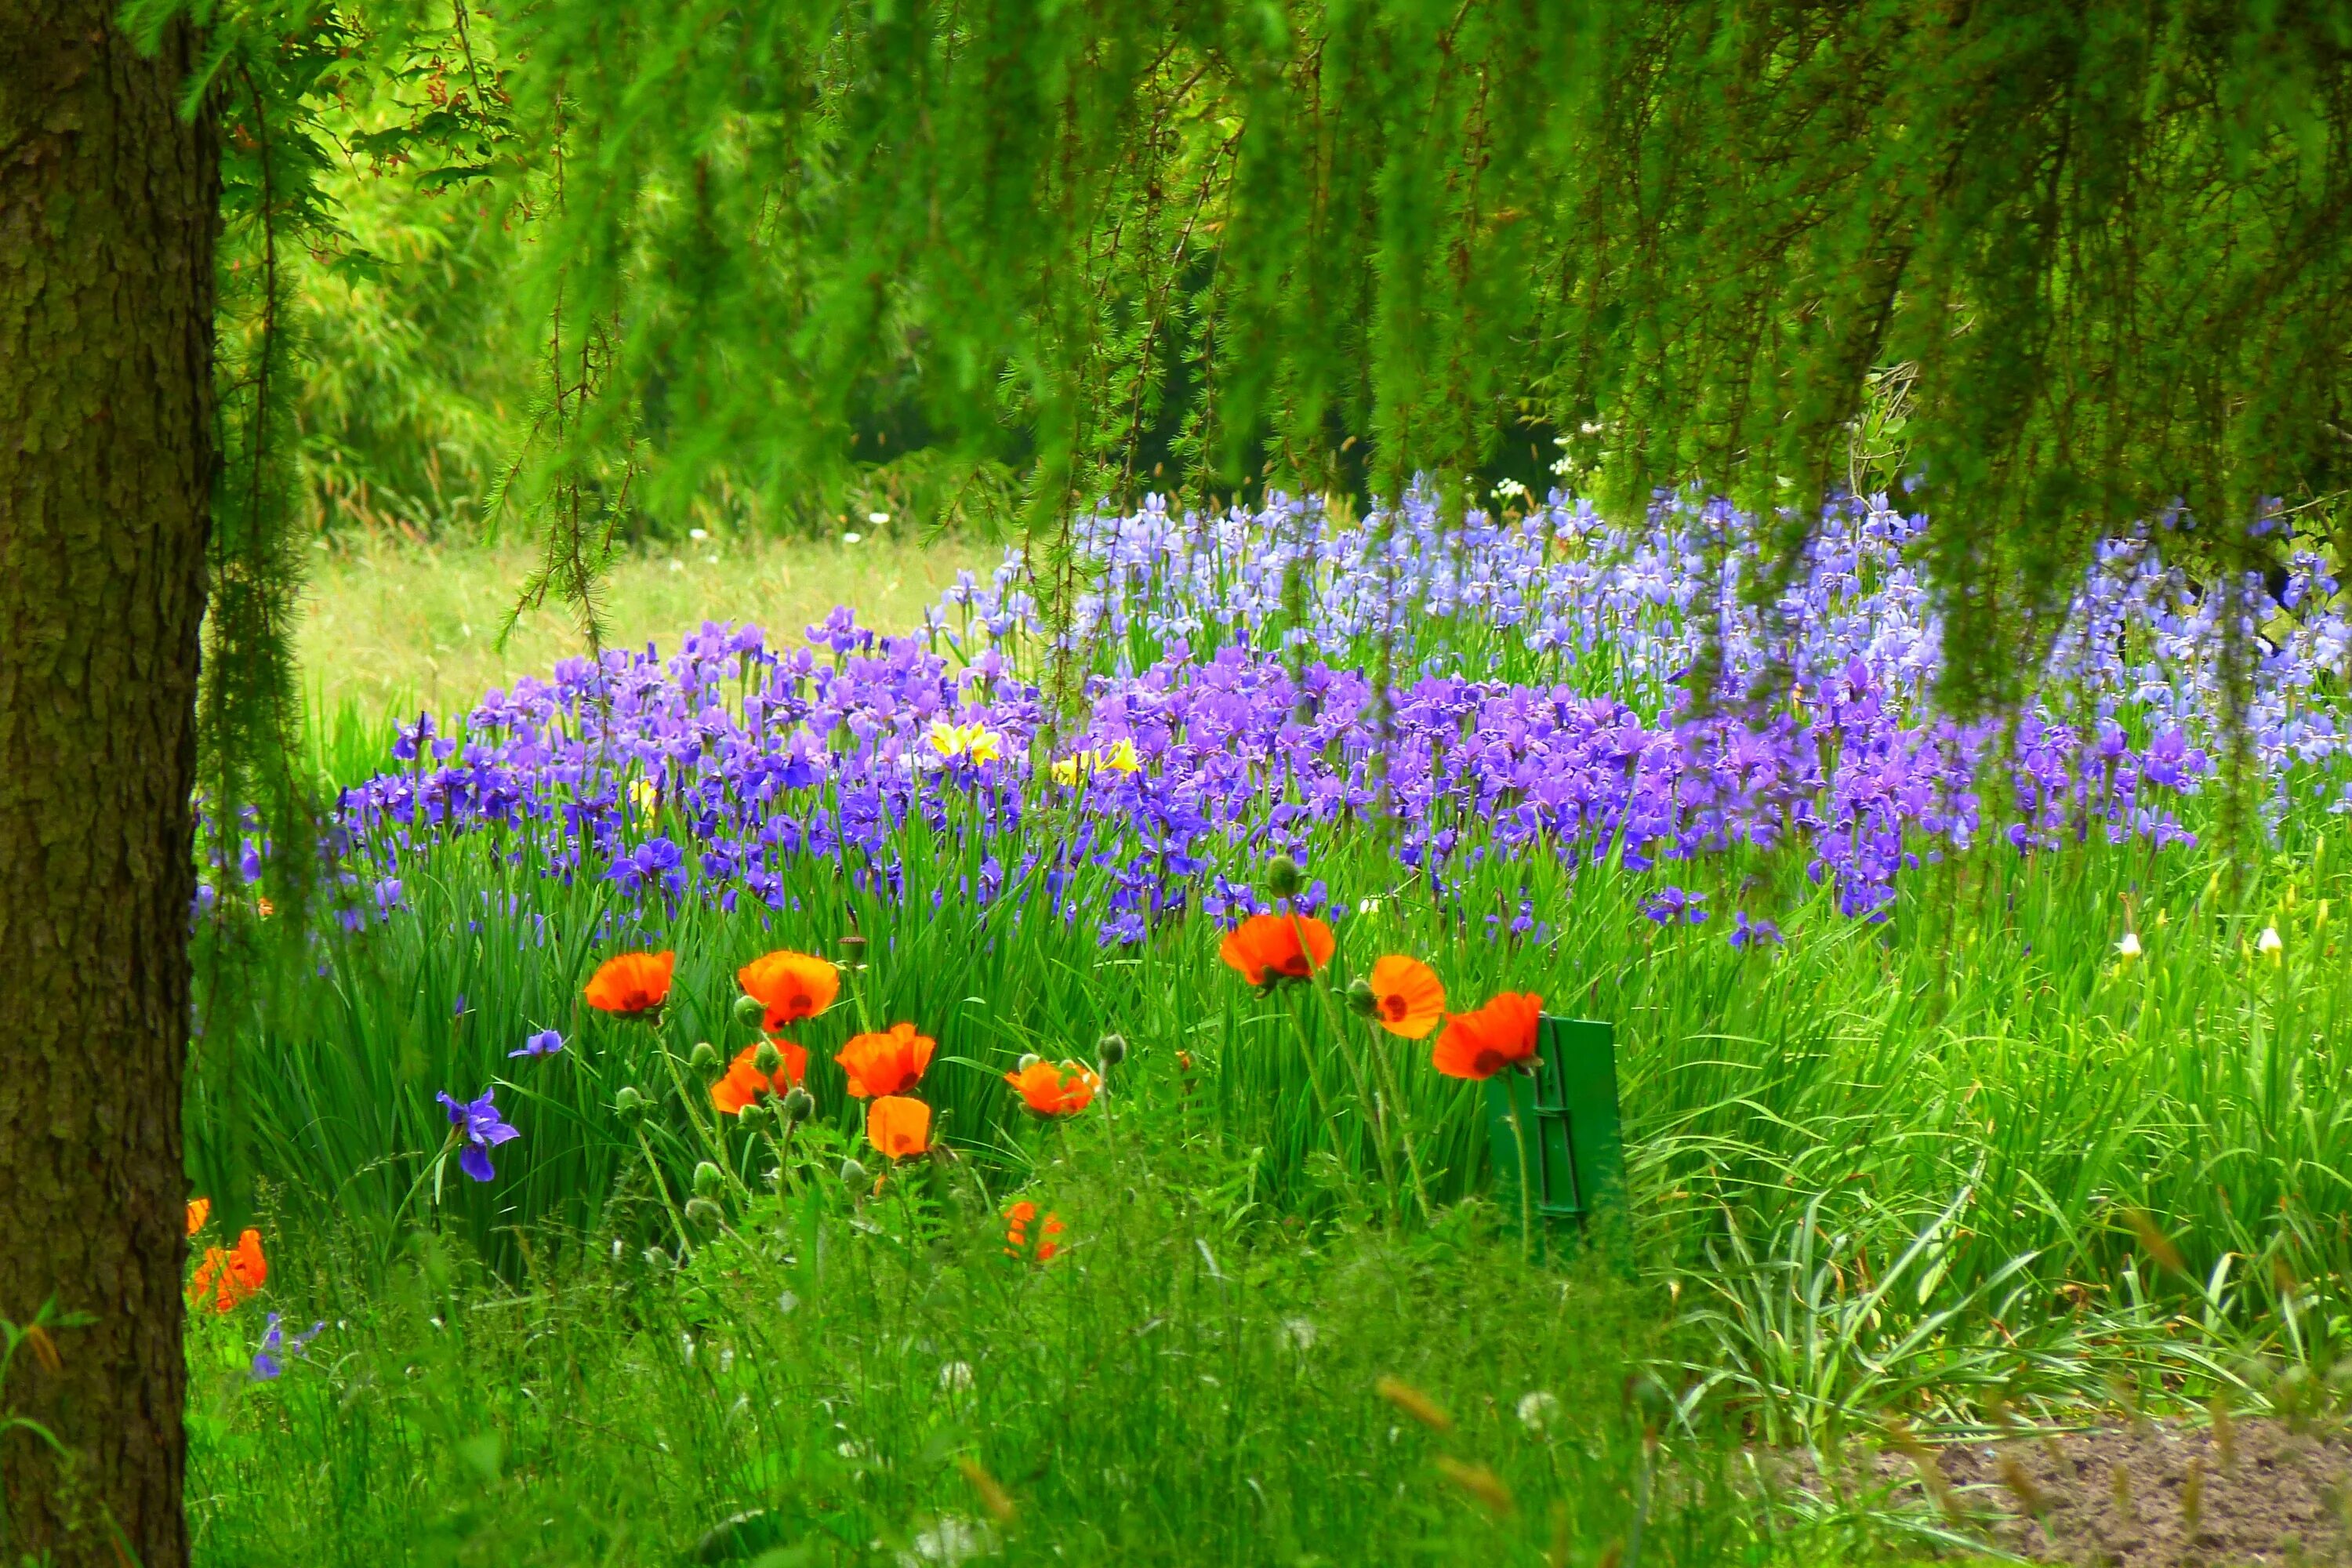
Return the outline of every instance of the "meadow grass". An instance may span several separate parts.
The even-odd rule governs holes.
[[[277,1380],[253,1380],[249,1317],[208,1318],[194,1340],[193,1498],[200,1561],[255,1564],[962,1562],[1239,1563],[1427,1561],[1691,1563],[1755,1559],[1768,1542],[1735,1507],[1720,1459],[1679,1438],[1661,1456],[1661,1401],[1626,1397],[1624,1370],[1647,1349],[1656,1324],[1608,1273],[1535,1268],[1474,1208],[1410,1237],[1344,1226],[1252,1234],[1213,1154],[1171,1150],[1144,1183],[1081,1160],[1055,1161],[1030,1191],[1064,1226],[1055,1257],[1009,1256],[1000,1205],[961,1168],[903,1167],[877,1197],[813,1181],[745,1205],[684,1266],[627,1247],[497,1278],[446,1237],[413,1231],[390,1266],[316,1242],[281,1266],[291,1294],[328,1324]]]
[[[1565,1278],[1526,1262],[1510,1215],[1494,1214],[1482,1102],[1411,1047],[1289,990],[1254,994],[1218,960],[1218,922],[1187,914],[1110,947],[1062,908],[1100,909],[1119,867],[1098,859],[974,897],[1007,858],[1080,832],[1077,809],[1049,791],[1024,797],[1016,837],[977,793],[898,825],[887,886],[834,855],[786,858],[775,900],[636,901],[600,878],[548,875],[560,845],[526,823],[413,847],[397,917],[285,944],[243,915],[203,928],[239,960],[207,994],[189,1110],[191,1173],[231,1226],[256,1215],[300,1263],[277,1304],[345,1323],[282,1381],[248,1384],[249,1321],[206,1323],[211,1389],[198,1447],[210,1561],[654,1561],[697,1550],[782,1562],[940,1560],[1003,1484],[1016,1511],[986,1538],[1007,1555],[1127,1561],[1596,1560],[1631,1551],[1646,1425],[1677,1447],[1649,1551],[1684,1562],[1866,1557],[1916,1526],[1807,1498],[1722,1506],[1740,1447],[1833,1453],[1898,1417],[1931,1433],[1976,1433],[2001,1409],[2051,1418],[2228,1404],[2307,1414],[2352,1351],[2352,1125],[2340,910],[2352,889],[2338,823],[2300,775],[2284,779],[2261,847],[2234,850],[2218,790],[2181,803],[2200,844],[2074,842],[2021,858],[1999,841],[1927,857],[1876,921],[1843,913],[1799,847],[1717,854],[1675,868],[1684,889],[1777,921],[1786,942],[1734,948],[1722,928],[1652,919],[1656,879],[1620,864],[1499,852],[1464,856],[1441,894],[1408,877],[1375,819],[1325,825],[1309,857],[1341,918],[1337,986],[1390,951],[1427,956],[1456,998],[1518,989],[1615,1025],[1631,1190],[1601,1266]],[[734,1012],[736,966],[779,945],[833,953],[845,931],[866,939],[835,1011],[798,1027],[818,1113],[786,1138],[713,1115],[698,1045],[725,1060],[758,1037]],[[924,1092],[960,1156],[870,1195],[835,1174],[861,1124],[833,1056],[848,1035],[907,1018],[940,1041]],[[1087,1060],[1111,1033],[1128,1044],[1094,1115],[1049,1128],[1022,1119],[1003,1077],[1025,1054]],[[1471,622],[1419,628],[1465,666],[1605,692],[1627,683],[1605,642],[1563,663]],[[596,961],[629,944],[677,949],[677,986],[657,1024],[604,1018],[580,1001]],[[437,1094],[490,1087],[522,1133],[488,1186],[459,1179]],[[353,700],[321,722],[321,773],[347,784],[383,766],[390,719]],[[1067,1257],[1007,1271],[1000,1214],[1023,1198],[1072,1216]],[[1366,1391],[1392,1373],[1475,1415],[1436,1447]],[[1246,823],[1191,847],[1238,881],[1259,875],[1264,847]],[[1505,1415],[1538,1387],[1558,1398],[1574,1454]],[[268,1540],[243,1521],[254,1510],[351,1520]],[[626,832],[693,841],[675,802],[655,801]],[[795,621],[724,593],[687,612]],[[527,1033],[555,1027],[567,1046],[552,1058],[512,1058]],[[1663,1391],[1664,1413],[1625,1415],[1626,1378]],[[809,821],[845,808],[830,783],[810,791]]]

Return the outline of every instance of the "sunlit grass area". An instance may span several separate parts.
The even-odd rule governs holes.
[[[539,559],[528,542],[415,543],[391,534],[345,535],[315,552],[299,637],[299,658],[310,697],[325,716],[351,708],[370,721],[394,709],[461,707],[524,673],[544,677],[557,660],[586,647],[572,608],[553,599],[508,623]],[[719,537],[632,551],[617,560],[601,589],[608,646],[642,649],[649,639],[674,652],[680,634],[708,620],[751,620],[786,640],[840,604],[855,607],[862,623],[898,632],[914,624],[961,569],[986,570],[1002,558],[1001,547],[955,538],[923,543],[884,528],[845,544],[839,539]]]

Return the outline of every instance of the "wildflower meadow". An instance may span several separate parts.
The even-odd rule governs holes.
[[[1664,503],[1622,525],[1564,496],[1452,515],[1423,496],[1359,518],[1276,496],[1257,510],[1099,512],[1081,531],[1075,614],[1055,631],[1026,557],[960,580],[913,626],[708,624],[681,644],[572,658],[457,710],[399,713],[319,738],[339,793],[307,930],[293,940],[258,889],[274,845],[254,832],[210,867],[196,900],[200,1037],[188,1110],[197,1540],[221,1562],[1261,1561],[1829,1562],[2000,1549],[2023,1491],[1990,1474],[1965,1496],[1913,1476],[1914,1434],[2319,1418],[2352,1363],[2352,1120],[2341,1063],[2343,819],[2352,805],[2341,682],[2352,636],[2320,553],[2233,596],[2167,563],[2155,535],[2115,542],[2079,584],[2029,708],[1996,723],[1944,717],[1938,611],[1914,559],[1921,525],[1883,496],[1840,504],[1787,584],[1759,598],[1752,524],[1727,507]],[[1544,1017],[1609,1025],[1625,1175],[1575,1221],[1538,1211],[1530,1129],[1504,1090],[1538,1069]],[[2259,657],[2233,668],[2220,617],[2236,604]],[[1825,1485],[1846,1453],[1892,1456]]]

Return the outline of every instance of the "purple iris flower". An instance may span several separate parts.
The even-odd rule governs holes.
[[[1747,911],[1741,910],[1735,913],[1734,926],[1727,938],[1730,945],[1736,950],[1744,950],[1751,946],[1780,946],[1783,940],[1776,923],[1769,920],[1752,921]]]
[[[556,1029],[550,1028],[528,1036],[521,1048],[509,1052],[509,1058],[535,1058],[551,1056],[562,1050],[564,1043],[561,1035]]]
[[[468,1177],[479,1183],[489,1183],[496,1173],[489,1157],[489,1149],[520,1136],[518,1130],[504,1121],[494,1104],[494,1085],[473,1102],[460,1102],[444,1090],[436,1098],[446,1109],[451,1124],[460,1130],[466,1145],[459,1157],[460,1167]]]
[[[1670,924],[1678,921],[1693,924],[1702,923],[1708,919],[1705,893],[1693,893],[1678,887],[1669,886],[1654,894],[1644,904],[1643,911],[1647,918],[1660,924]]]
[[[261,1346],[253,1356],[250,1375],[253,1381],[271,1381],[282,1375],[285,1360],[301,1356],[306,1352],[309,1344],[324,1328],[323,1321],[314,1322],[310,1329],[287,1342],[283,1335],[280,1314],[272,1310],[268,1316],[266,1331]]]

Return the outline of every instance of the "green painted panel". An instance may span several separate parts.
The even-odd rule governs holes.
[[[1539,1025],[1538,1066],[1536,1074],[1507,1073],[1487,1081],[1486,1092],[1497,1201],[1508,1208],[1517,1205],[1522,1163],[1521,1132],[1525,1132],[1525,1166],[1534,1185],[1538,1211],[1549,1220],[1584,1224],[1595,1210],[1623,1202],[1623,1163],[1615,1070],[1613,1026],[1604,1021],[1544,1017]],[[1519,1128],[1514,1129],[1511,1112],[1516,1106]]]

